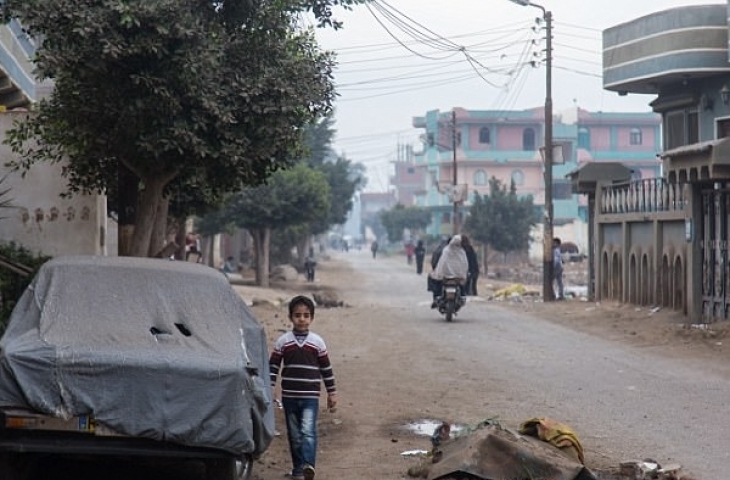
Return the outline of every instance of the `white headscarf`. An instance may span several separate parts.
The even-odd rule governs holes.
[[[433,278],[440,280],[451,277],[466,279],[468,270],[468,263],[465,251],[461,245],[461,235],[455,235],[443,250],[436,267],[432,274]]]

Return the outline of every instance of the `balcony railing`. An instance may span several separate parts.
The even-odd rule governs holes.
[[[612,185],[602,186],[600,193],[600,212],[605,214],[620,213],[636,213],[683,210],[687,203],[684,193],[683,184],[671,184],[662,178],[650,178]]]

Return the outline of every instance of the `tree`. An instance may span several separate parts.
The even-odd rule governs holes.
[[[473,203],[465,222],[464,228],[474,240],[480,243],[485,247],[490,246],[498,251],[505,253],[525,249],[529,246],[530,236],[530,231],[537,222],[532,196],[517,197],[515,183],[511,182],[509,191],[495,176],[489,180],[490,194],[482,196],[475,192]],[[486,252],[483,256],[485,274],[487,270],[486,258]]]
[[[248,229],[253,238],[256,258],[256,284],[265,287],[269,286],[269,247],[272,230],[305,224],[316,218],[319,212],[329,210],[329,186],[324,175],[301,163],[289,169],[277,172],[270,177],[266,184],[247,188],[232,198],[226,209],[225,219],[236,224],[240,228]]]
[[[424,229],[431,223],[431,215],[429,211],[423,208],[417,207],[406,207],[401,204],[397,204],[393,209],[381,212],[380,217],[382,224],[385,228],[390,242],[396,242],[401,240],[405,229],[415,230]]]
[[[333,55],[319,49],[312,31],[295,29],[297,13],[311,9],[321,25],[341,26],[332,16],[332,6],[352,6],[361,0],[283,0],[275,3],[262,0],[158,0],[154,2],[107,0],[6,0],[2,5],[5,18],[17,17],[34,38],[42,39],[34,60],[41,79],[52,78],[56,85],[50,98],[40,102],[36,113],[9,132],[9,143],[23,158],[13,166],[24,169],[39,161],[70,161],[65,171],[70,193],[101,191],[119,203],[111,207],[120,214],[120,232],[129,232],[130,238],[120,237],[120,247],[137,256],[148,256],[162,240],[152,236],[156,225],[165,224],[171,193],[180,188],[189,188],[201,203],[218,201],[225,193],[238,191],[242,186],[260,184],[274,171],[292,164],[301,145],[302,128],[330,110],[335,95],[332,80]]]
[[[310,167],[324,174],[330,187],[329,210],[320,212],[318,216],[309,223],[290,228],[290,232],[281,232],[281,250],[288,252],[293,246],[297,246],[298,258],[301,266],[310,245],[311,237],[328,231],[332,226],[341,224],[346,221],[348,213],[352,210],[354,193],[365,187],[365,167],[361,164],[354,164],[343,156],[337,156],[331,148],[331,144],[336,132],[333,128],[333,117],[329,115],[319,121],[310,125],[305,132],[305,144],[308,155],[303,159]]]

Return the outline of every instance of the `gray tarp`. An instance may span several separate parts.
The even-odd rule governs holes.
[[[175,442],[183,445],[221,448],[237,455],[244,453],[261,454],[268,446],[275,430],[269,383],[267,341],[262,327],[221,273],[204,265],[157,259],[77,256],[55,258],[44,265],[15,308],[6,332],[0,341],[0,407],[23,407],[58,417],[93,415],[97,421],[122,434]]]

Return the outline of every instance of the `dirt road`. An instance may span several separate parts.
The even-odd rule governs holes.
[[[320,262],[316,284],[288,285],[277,295],[284,298],[295,292],[334,288],[349,307],[317,310],[313,327],[329,344],[340,392],[340,407],[336,413],[321,412],[317,479],[402,479],[415,460],[402,457],[401,452],[429,448],[428,437],[406,428],[414,422],[447,420],[466,425],[495,417],[511,428],[534,416],[548,416],[574,427],[586,450],[586,465],[593,469],[615,468],[623,460],[652,458],[662,464],[679,463],[699,480],[724,478],[730,455],[725,447],[726,399],[730,397],[730,384],[721,337],[714,336],[711,342],[689,336],[678,337],[672,315],[636,318],[634,331],[621,319],[621,309],[575,303],[508,306],[480,299],[469,302],[453,323],[447,323],[430,307],[424,279],[400,258],[372,258],[368,251],[337,254],[334,260]],[[286,440],[282,434],[256,465],[257,480],[279,480],[290,468]],[[266,327],[272,342],[288,325],[285,308],[262,305],[253,308]],[[649,321],[658,332],[654,344],[646,330]],[[676,350],[666,340],[675,334]],[[243,296],[257,295],[256,290],[246,289]],[[693,350],[686,346],[694,341],[700,345]],[[284,428],[278,411],[278,428]],[[699,360],[691,355],[698,350]]]

